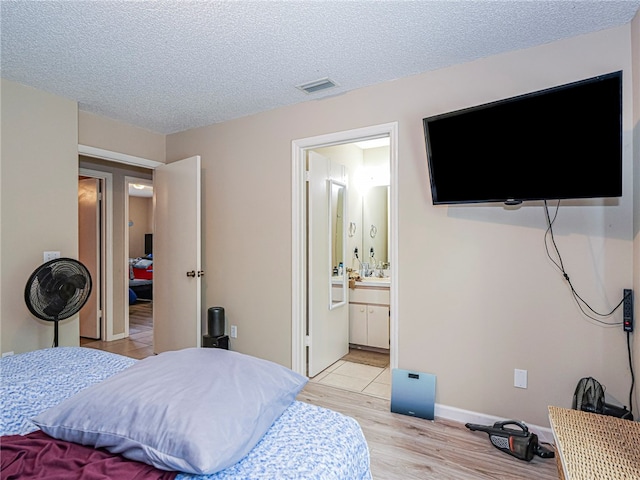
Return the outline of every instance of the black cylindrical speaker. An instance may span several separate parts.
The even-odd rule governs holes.
[[[223,336],[225,331],[224,307],[212,307],[208,309],[208,335],[212,337],[216,337]]]

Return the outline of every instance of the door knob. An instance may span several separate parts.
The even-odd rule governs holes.
[[[195,271],[191,270],[193,271],[190,271],[186,273],[187,277],[195,277],[196,275]]]
[[[198,271],[197,274],[197,276],[200,277],[204,276],[205,272],[201,270],[202,271]]]

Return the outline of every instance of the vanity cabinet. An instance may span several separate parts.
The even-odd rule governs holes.
[[[350,324],[349,333],[350,343],[387,349],[389,348],[389,307],[385,306],[361,304],[352,304],[349,305],[349,316]]]
[[[389,349],[389,288],[370,288],[357,286],[350,291],[349,316],[349,343],[358,345]]]

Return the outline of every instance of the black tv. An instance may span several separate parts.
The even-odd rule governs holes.
[[[144,235],[144,245],[145,255],[149,255],[153,253],[153,234],[149,233],[145,234]]]
[[[423,122],[433,205],[496,202],[516,204],[529,200],[577,199],[615,197],[622,197],[622,72],[618,71],[576,82],[486,104],[425,118]]]

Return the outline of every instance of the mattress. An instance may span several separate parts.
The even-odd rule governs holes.
[[[135,279],[131,279],[129,283],[130,290],[133,291],[137,298],[149,300],[152,300],[153,296],[153,280]]]
[[[231,467],[210,475],[179,474],[176,479],[237,479],[371,479],[368,447],[359,424],[352,418],[331,410],[295,400],[272,425],[256,446],[241,460]],[[0,435],[24,434],[37,430],[31,418],[85,388],[133,365],[137,360],[115,354],[82,347],[58,347],[0,358],[0,373],[2,380],[0,387]]]

